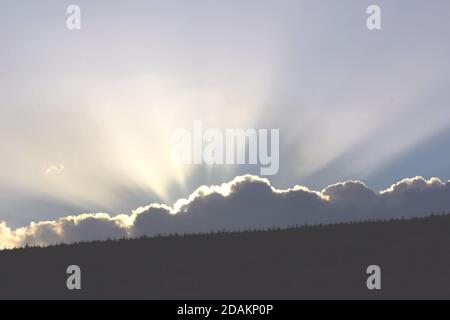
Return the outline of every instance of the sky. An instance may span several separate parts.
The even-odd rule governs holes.
[[[124,1],[50,1],[0,0],[0,219],[6,228],[26,227],[33,221],[57,221],[63,217],[85,213],[129,214],[135,209],[156,202],[172,207],[179,198],[187,198],[202,185],[219,185],[245,174],[257,175],[260,171],[254,166],[201,165],[181,166],[170,161],[172,133],[179,127],[191,129],[194,121],[201,121],[207,128],[275,128],[280,130],[280,168],[276,175],[266,177],[272,187],[282,191],[300,185],[319,192],[334,184],[348,180],[359,181],[375,192],[387,189],[395,183],[409,177],[439,178],[443,186],[450,177],[450,89],[450,41],[450,4],[447,0],[421,1],[362,1],[352,0],[288,1],[284,0],[208,1],[204,0]],[[81,7],[81,30],[66,29],[66,9],[71,3]],[[372,3],[381,7],[381,30],[368,30],[366,9]]]

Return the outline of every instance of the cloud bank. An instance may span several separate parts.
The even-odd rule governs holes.
[[[173,206],[154,204],[136,209],[132,213],[113,216],[105,213],[85,214],[64,217],[57,220],[32,223],[28,226],[13,230],[4,222],[0,222],[0,249],[29,245],[47,246],[51,244],[145,236],[152,236],[160,234],[205,232],[223,230],[233,231],[258,228],[282,227],[298,225],[394,218],[426,216],[435,213],[450,212],[450,182],[443,182],[437,178],[426,179],[419,177],[405,179],[380,192],[375,192],[359,181],[348,181],[331,185],[318,193],[300,185],[284,190],[275,189],[267,179],[245,174],[219,186],[202,186],[185,199],[178,200]]]

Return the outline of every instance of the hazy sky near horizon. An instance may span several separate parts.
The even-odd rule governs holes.
[[[402,178],[419,175],[450,180],[450,40],[450,2],[445,0],[423,1],[359,1],[355,0],[285,1],[274,0],[222,1],[191,0],[105,1],[96,0],[54,1],[0,0],[0,219],[17,226],[76,213],[103,211],[118,213],[156,201],[171,204],[180,197],[189,195],[199,185],[225,182],[239,174],[260,172],[256,166],[176,166],[170,161],[171,135],[176,128],[192,129],[193,120],[201,120],[207,128],[280,128],[280,171],[269,179],[273,185],[282,188],[298,184],[319,190],[340,180],[361,180],[374,189],[383,189]],[[81,6],[82,30],[70,31],[66,29],[66,9],[71,3]],[[366,26],[366,7],[374,3],[381,7],[382,30],[369,31]]]

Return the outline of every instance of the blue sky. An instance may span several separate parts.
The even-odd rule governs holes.
[[[225,182],[243,173],[258,173],[257,168],[247,166],[175,168],[169,164],[170,134],[178,127],[190,128],[195,119],[212,128],[280,128],[280,172],[269,178],[273,186],[284,188],[299,184],[318,190],[338,181],[361,180],[373,189],[380,190],[403,178],[415,176],[450,178],[449,150],[450,130],[450,45],[448,38],[450,31],[450,3],[446,1],[301,1],[97,1],[18,1],[0,0],[0,219],[15,227],[68,214],[102,211],[121,213],[155,201],[169,203],[188,195],[200,185]],[[67,31],[65,10],[70,3],[80,5],[82,12],[82,28],[78,31]],[[366,9],[369,4],[378,4],[382,11],[382,30],[370,31],[366,28]]]

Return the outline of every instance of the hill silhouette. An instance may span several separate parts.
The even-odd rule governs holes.
[[[147,238],[116,240],[52,246],[44,248],[25,248],[0,251],[0,299],[7,299],[433,299],[450,299],[450,215],[433,216],[413,219],[298,227],[260,231],[222,232],[208,234],[163,236]],[[80,266],[82,274],[82,290],[71,290],[66,289],[66,267],[74,264]],[[366,286],[366,268],[373,264],[381,266],[381,290],[368,290]]]

